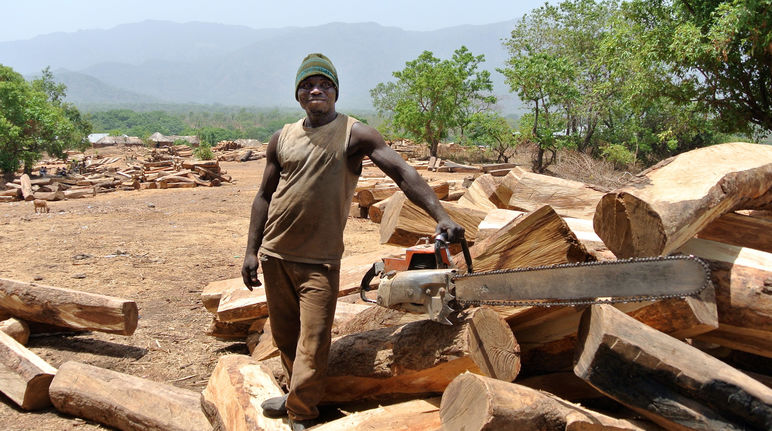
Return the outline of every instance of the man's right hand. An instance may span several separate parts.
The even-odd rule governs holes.
[[[253,287],[257,287],[262,286],[260,282],[257,275],[257,271],[259,266],[259,260],[257,254],[248,253],[245,257],[242,268],[242,276],[245,286],[251,291]]]

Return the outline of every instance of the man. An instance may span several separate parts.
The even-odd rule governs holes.
[[[303,61],[296,76],[295,97],[307,116],[295,123],[286,125],[272,136],[267,148],[266,163],[261,185],[252,205],[248,242],[241,274],[247,287],[258,286],[257,269],[262,264],[273,338],[281,354],[282,363],[290,379],[289,393],[283,397],[270,398],[263,403],[264,415],[275,417],[288,415],[292,430],[301,430],[313,425],[318,414],[317,406],[324,392],[324,382],[331,339],[331,330],[339,285],[340,260],[343,252],[343,232],[363,159],[366,155],[399,185],[409,199],[427,211],[438,223],[436,232],[446,232],[450,241],[464,237],[464,229],[451,220],[426,182],[390,148],[376,130],[334,110],[340,89],[337,72],[329,59],[321,54],[310,54]]]

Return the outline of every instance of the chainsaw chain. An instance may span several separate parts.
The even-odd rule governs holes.
[[[700,264],[705,272],[705,281],[702,286],[687,294],[646,295],[623,297],[609,297],[589,299],[573,299],[569,298],[546,301],[524,300],[463,300],[456,297],[453,301],[462,307],[486,305],[495,306],[537,306],[541,307],[560,306],[572,306],[650,301],[699,295],[705,288],[712,286],[710,269],[706,262],[692,255],[672,255],[656,257],[635,258],[607,261],[602,261],[547,265],[534,267],[496,270],[454,275],[451,280],[466,278],[472,278],[476,276],[528,272],[548,269],[578,267],[583,266],[597,266],[614,265],[635,262],[647,262],[673,260],[691,260]],[[455,292],[451,293],[455,297]]]

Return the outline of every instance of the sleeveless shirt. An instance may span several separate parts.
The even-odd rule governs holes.
[[[270,202],[261,250],[264,254],[291,261],[306,263],[329,264],[339,263],[344,249],[343,234],[354,192],[360,172],[352,173],[347,164],[347,148],[352,127],[358,120],[338,112],[336,119],[325,125],[315,128],[303,127],[304,119],[284,126],[278,139],[277,158],[281,169],[279,182]]]

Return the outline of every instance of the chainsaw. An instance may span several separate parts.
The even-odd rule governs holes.
[[[426,245],[407,249],[405,260],[394,262],[387,259],[375,263],[365,275],[360,285],[360,295],[363,300],[385,307],[413,313],[427,314],[431,320],[448,325],[452,324],[448,317],[470,306],[569,306],[611,303],[649,301],[678,297],[695,296],[711,285],[709,266],[702,260],[690,255],[680,255],[564,264],[477,272],[473,272],[472,261],[466,241],[460,240],[466,266],[465,272],[450,267],[452,261],[446,235],[440,234],[435,237],[434,248],[430,253]],[[372,280],[376,275],[380,277],[376,301],[367,296]],[[433,259],[426,258],[431,254]]]

